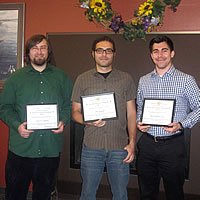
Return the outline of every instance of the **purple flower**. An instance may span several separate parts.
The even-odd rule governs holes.
[[[116,33],[118,33],[120,29],[124,27],[124,21],[123,23],[121,15],[117,15],[113,17],[110,26],[109,24],[109,28],[110,28]]]
[[[147,31],[150,25],[151,21],[149,17],[147,16],[143,18],[143,23],[142,23],[145,31]]]

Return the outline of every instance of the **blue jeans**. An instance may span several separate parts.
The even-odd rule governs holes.
[[[84,146],[82,150],[81,159],[81,174],[83,182],[82,185],[82,190],[80,200],[96,200],[96,193],[102,177],[104,170],[105,164],[107,170],[108,178],[113,196],[113,200],[128,200],[127,193],[127,187],[129,179],[129,164],[124,163],[123,160],[127,155],[127,152],[124,150],[119,150],[107,151],[103,149],[98,150],[89,148]]]

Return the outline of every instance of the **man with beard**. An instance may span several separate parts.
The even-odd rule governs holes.
[[[113,200],[127,200],[127,188],[129,177],[129,164],[134,158],[134,154],[136,135],[136,120],[135,99],[136,95],[134,82],[130,75],[126,73],[113,68],[112,65],[115,54],[115,43],[110,37],[104,36],[94,40],[92,48],[92,53],[95,63],[95,68],[88,71],[80,75],[77,79],[73,88],[72,101],[72,116],[75,121],[82,124],[85,124],[85,131],[82,150],[81,161],[81,174],[83,182],[81,196],[80,200],[92,200],[96,199],[96,193],[104,171],[104,167],[106,166],[109,182],[111,186],[111,190],[113,195]],[[117,118],[109,119],[102,119],[97,115],[95,120],[91,121],[84,121],[82,111],[81,96],[89,97],[92,95],[102,96],[110,93],[114,93],[116,102]],[[106,107],[106,112],[110,112],[109,107]],[[91,109],[90,113],[94,113],[95,111]]]
[[[26,200],[27,195],[30,183],[32,182],[33,187],[32,198],[34,200],[50,200],[51,193],[53,184],[55,180],[55,176],[58,169],[63,140],[63,130],[65,125],[67,125],[70,119],[72,82],[63,71],[50,64],[49,63],[51,51],[49,44],[46,37],[42,35],[34,35],[26,42],[26,60],[27,66],[18,70],[8,78],[5,83],[1,98],[0,112],[2,120],[10,127],[9,136],[9,147],[6,165],[6,200]],[[39,127],[33,130],[27,129],[26,113],[26,107],[31,104],[32,105],[56,105],[58,112],[58,122],[57,127],[50,129],[41,128]],[[48,114],[46,114],[46,118],[48,118]]]

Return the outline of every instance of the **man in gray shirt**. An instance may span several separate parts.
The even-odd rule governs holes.
[[[127,200],[127,188],[129,177],[129,163],[134,159],[136,136],[136,118],[135,99],[136,95],[134,82],[130,75],[126,73],[113,68],[112,65],[115,54],[115,43],[110,37],[104,36],[99,38],[93,42],[92,53],[95,63],[95,68],[88,71],[78,76],[73,89],[72,102],[72,116],[75,121],[81,124],[85,124],[85,131],[81,159],[81,175],[83,180],[81,196],[81,200],[96,200],[96,192],[100,183],[104,168],[106,166],[109,181],[114,200]],[[99,119],[91,122],[84,122],[82,111],[81,96],[96,95],[103,94],[105,93],[114,93],[115,97],[117,114],[117,118],[107,120],[105,119]]]

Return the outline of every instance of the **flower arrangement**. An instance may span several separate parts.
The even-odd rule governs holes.
[[[111,30],[116,33],[121,33],[126,40],[133,41],[137,38],[145,39],[146,33],[153,32],[151,31],[156,31],[158,27],[162,25],[165,9],[168,6],[174,13],[177,9],[178,4],[179,5],[181,0],[147,0],[143,3],[139,5],[138,9],[134,13],[133,18],[125,21],[123,20],[122,16],[115,11],[113,11],[110,0],[79,0],[80,7],[85,9],[86,18],[90,21],[100,24],[108,30]]]

